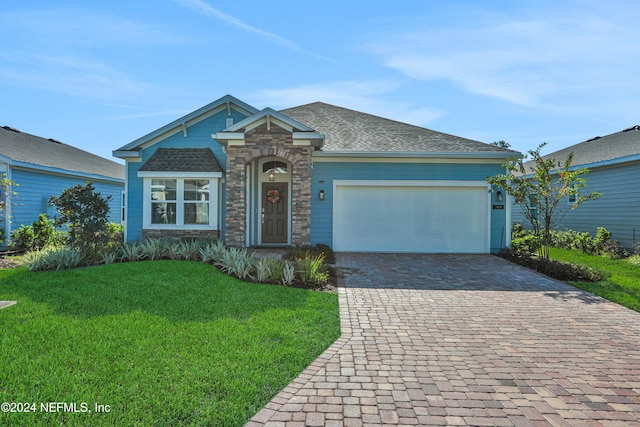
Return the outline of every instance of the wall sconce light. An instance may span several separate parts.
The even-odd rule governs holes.
[[[498,202],[502,202],[503,200],[503,195],[502,191],[497,191],[496,193],[496,197]]]
[[[273,172],[272,171],[269,175],[268,179],[270,180],[268,181],[275,181],[275,173]]]
[[[325,199],[325,192],[324,190],[320,190],[319,193],[319,200],[321,200],[321,201]]]

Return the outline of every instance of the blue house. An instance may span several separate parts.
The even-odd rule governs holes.
[[[154,237],[220,237],[229,245],[247,247],[327,244],[337,251],[493,253],[508,244],[510,208],[499,192],[493,191],[484,178],[504,171],[502,163],[516,152],[475,141],[319,102],[279,111],[268,108],[259,110],[231,96],[227,95],[114,151],[114,156],[126,160],[126,239],[133,240]]]
[[[588,168],[590,172],[584,176],[587,182],[584,192],[595,191],[602,194],[599,199],[585,203],[575,210],[570,210],[568,201],[557,209],[559,222],[553,225],[560,230],[568,229],[596,234],[598,227],[603,227],[612,233],[612,237],[627,249],[632,250],[640,239],[640,188],[638,184],[640,176],[640,126],[636,125],[608,135],[595,137],[544,156],[545,159],[555,158],[561,165],[572,152],[573,154],[572,169],[581,168]],[[524,218],[518,207],[514,210],[513,221],[524,222]]]
[[[0,213],[0,228],[3,239],[0,246],[7,245],[11,232],[23,224],[32,224],[42,212],[53,218],[56,213],[55,208],[49,205],[49,199],[51,195],[59,196],[63,190],[78,184],[84,184],[88,181],[92,181],[97,191],[106,196],[111,195],[109,221],[122,223],[122,196],[124,189],[124,166],[119,164],[55,140],[43,138],[16,130],[8,126],[0,127],[0,176],[5,176],[20,185],[14,189],[18,195],[8,194]]]

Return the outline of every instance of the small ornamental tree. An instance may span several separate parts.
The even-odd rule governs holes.
[[[68,241],[71,246],[80,250],[83,255],[88,255],[96,245],[104,243],[107,238],[107,231],[110,196],[103,197],[100,193],[96,192],[92,183],[88,181],[86,185],[79,184],[64,190],[59,197],[52,196],[49,201],[55,206],[59,213],[57,220],[59,225],[67,225],[69,232],[69,237]]]
[[[582,195],[580,190],[586,186],[586,180],[582,177],[590,171],[585,168],[572,169],[573,152],[569,155],[561,166],[554,158],[543,159],[539,151],[547,144],[543,143],[535,150],[528,151],[528,156],[521,158],[511,158],[504,165],[506,173],[488,177],[487,182],[512,196],[515,202],[521,209],[524,216],[531,225],[533,233],[539,241],[539,254],[544,260],[549,260],[549,249],[552,242],[551,233],[552,227],[563,218],[569,210],[561,207],[568,206],[572,211],[588,200],[594,200],[600,197],[600,193],[592,192]],[[529,160],[533,161],[530,170],[526,170],[525,163]],[[560,204],[560,200],[566,200],[567,203]]]

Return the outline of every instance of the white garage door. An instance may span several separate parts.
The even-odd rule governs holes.
[[[335,181],[334,186],[334,208],[333,235],[334,249],[338,251],[371,252],[459,253],[489,253],[489,197],[487,184],[482,182],[446,181],[442,182],[424,181],[400,182],[396,183],[380,182]]]

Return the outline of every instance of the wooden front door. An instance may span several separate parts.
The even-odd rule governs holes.
[[[272,182],[264,182],[262,185],[262,244],[288,244],[288,183]]]

